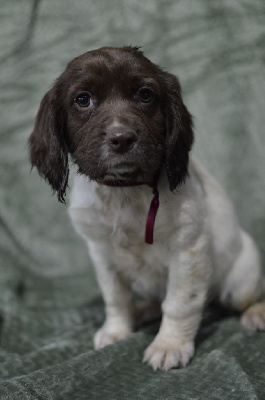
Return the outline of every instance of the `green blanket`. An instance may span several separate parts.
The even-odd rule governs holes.
[[[30,172],[26,145],[41,98],[71,58],[88,50],[108,45],[120,46],[129,44],[143,46],[144,53],[155,62],[178,75],[183,87],[184,99],[194,117],[196,141],[194,153],[225,187],[235,204],[241,223],[255,238],[265,259],[265,155],[265,69],[265,0],[77,0],[0,0],[0,80],[1,113],[0,147],[0,400],[57,400],[106,399],[110,400],[237,399],[265,399],[265,334],[247,332],[241,327],[238,316],[217,307],[207,308],[198,336],[195,357],[187,368],[155,373],[141,362],[144,350],[158,330],[158,322],[142,328],[126,340],[98,351],[93,350],[92,340],[94,332],[104,321],[104,308],[84,242],[78,238],[70,224],[66,207],[58,203],[56,198],[35,171]]]

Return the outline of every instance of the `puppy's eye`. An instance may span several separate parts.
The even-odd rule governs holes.
[[[87,107],[91,107],[93,104],[93,102],[91,96],[88,92],[84,92],[79,94],[78,95],[75,99],[75,103],[80,107],[87,108]]]
[[[139,100],[143,103],[149,103],[153,100],[154,96],[154,94],[151,89],[147,88],[140,88],[138,92],[138,96]]]

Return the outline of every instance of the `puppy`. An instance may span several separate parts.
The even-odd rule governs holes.
[[[68,179],[68,154],[78,168],[71,195],[69,214],[76,230],[86,241],[106,306],[106,321],[94,336],[94,346],[98,349],[127,337],[134,329],[137,312],[134,299],[135,292],[149,305],[144,317],[148,319],[160,308],[162,312],[161,326],[158,333],[145,352],[144,359],[152,368],[164,370],[187,365],[194,354],[194,341],[206,302],[214,297],[223,304],[243,312],[241,319],[243,325],[252,330],[265,330],[264,280],[261,276],[261,266],[259,254],[253,241],[239,226],[231,204],[223,190],[195,159],[189,157],[193,136],[191,117],[183,102],[179,83],[176,77],[164,71],[147,59],[137,47],[104,48],[86,53],[72,60],[52,88],[43,98],[29,142],[31,163],[47,181],[63,203]]]

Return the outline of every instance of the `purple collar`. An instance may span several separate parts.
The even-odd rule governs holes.
[[[129,182],[115,181],[107,180],[109,181],[99,182],[102,184],[112,187],[130,187],[135,186],[146,185],[152,188],[153,190],[153,198],[150,204],[149,212],[148,213],[146,223],[145,238],[145,242],[148,244],[153,244],[153,234],[156,215],[159,207],[159,192],[157,187],[159,178],[159,174],[156,174],[152,183],[144,182]]]

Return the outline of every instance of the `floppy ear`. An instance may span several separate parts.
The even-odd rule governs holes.
[[[193,141],[192,118],[182,100],[181,92],[181,88],[177,78],[169,73],[163,72],[163,79],[165,84],[166,96],[165,112],[166,116],[166,166],[170,189],[173,190],[180,184],[185,182],[185,179],[188,174],[189,151],[190,151]]]
[[[54,192],[57,191],[58,200],[63,203],[65,202],[64,197],[67,185],[69,172],[68,163],[68,153],[66,145],[63,139],[63,124],[62,113],[56,105],[54,89],[50,89],[43,98],[36,117],[34,129],[30,137],[28,142],[32,167],[37,167],[39,173],[44,179],[48,181]]]

